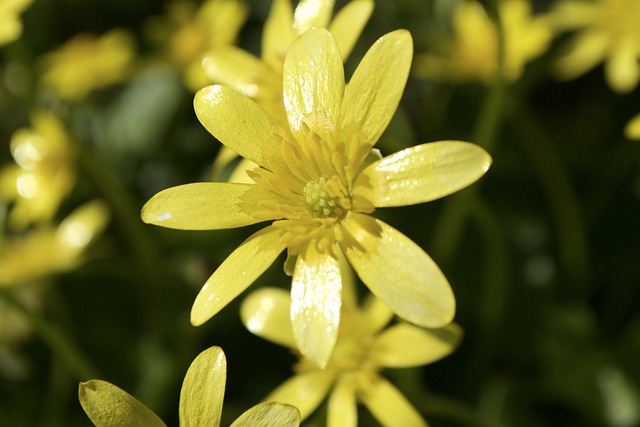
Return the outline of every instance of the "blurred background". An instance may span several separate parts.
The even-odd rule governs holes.
[[[636,84],[616,84],[612,67],[597,58],[582,72],[558,64],[574,46],[582,22],[569,22],[559,1],[521,1],[514,11],[504,2],[467,3],[460,0],[376,0],[373,13],[345,66],[349,76],[368,47],[380,36],[399,27],[411,30],[415,46],[414,68],[398,113],[377,146],[384,155],[424,142],[458,138],[484,146],[494,159],[487,175],[469,189],[431,203],[398,209],[380,209],[375,214],[414,240],[434,258],[451,282],[459,305],[455,321],[466,331],[462,345],[449,357],[424,368],[384,371],[433,426],[597,426],[628,427],[640,425],[640,132],[631,120],[640,110],[640,90]],[[90,426],[77,400],[78,382],[97,377],[114,383],[152,408],[169,425],[177,425],[179,388],[187,368],[198,353],[214,344],[223,348],[229,365],[222,425],[226,425],[289,377],[297,356],[246,331],[237,313],[243,295],[202,327],[191,327],[188,315],[195,296],[209,275],[251,232],[248,228],[210,232],[174,231],[146,225],[139,219],[140,208],[155,192],[178,184],[225,178],[225,171],[214,177],[211,168],[221,145],[197,122],[192,105],[197,79],[189,68],[199,65],[201,39],[193,27],[203,3],[138,0],[0,0],[0,283],[0,426]],[[248,0],[238,13],[237,34],[223,23],[229,41],[258,56],[271,1]],[[637,69],[640,39],[640,0],[601,0],[629,13],[631,24],[619,31],[635,32]],[[290,281],[282,270],[282,258],[249,289],[266,285],[288,288]],[[325,425],[323,406],[305,425]],[[360,425],[377,425],[362,407]],[[625,21],[622,13],[609,18],[611,23]],[[335,11],[348,2],[336,1]]]

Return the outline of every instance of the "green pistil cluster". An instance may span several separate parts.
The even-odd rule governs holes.
[[[304,189],[304,196],[308,209],[312,216],[320,218],[336,218],[343,214],[344,210],[341,203],[341,196],[332,191],[333,184],[332,180],[327,180],[324,176],[318,179],[307,183]]]

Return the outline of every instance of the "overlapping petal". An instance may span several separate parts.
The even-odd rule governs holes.
[[[299,256],[295,266],[291,288],[291,303],[290,312],[293,335],[300,351],[304,356],[316,362],[319,366],[324,367],[328,361],[337,340],[340,318],[342,283],[338,260],[329,254],[317,251],[314,242],[310,242],[304,253]]]
[[[243,300],[240,310],[240,315],[243,323],[250,332],[265,339],[296,350],[296,345],[291,327],[290,310],[291,300],[290,293],[283,289],[265,287],[257,290],[252,293]]]
[[[257,78],[263,74],[270,72],[260,59],[245,51],[234,46],[228,46],[215,49],[205,54],[202,59],[201,65],[210,80],[230,87],[249,97],[255,97],[259,89],[256,83]]]
[[[361,389],[360,397],[362,401],[369,410],[380,423],[385,426],[410,426],[414,427],[427,426],[427,424],[420,414],[402,394],[391,384],[382,377],[377,376],[374,378],[370,378],[367,384],[361,384],[360,391]]]
[[[185,376],[181,390],[179,411],[180,427],[200,427],[219,426],[222,413],[223,402],[226,380],[226,359],[221,347],[212,347],[199,354],[190,366]]]
[[[327,394],[334,381],[335,375],[328,371],[320,370],[316,370],[311,372],[297,375],[286,381],[267,396],[264,400],[285,403],[294,406],[300,411],[301,419],[307,418],[320,404]]]
[[[398,231],[386,224],[374,218],[360,214],[350,214],[342,224],[344,231],[350,238],[340,243],[347,258],[361,279],[377,297],[383,300],[397,315],[410,322],[425,327],[443,327],[452,321],[455,311],[455,300],[451,289],[447,280],[437,265],[418,245]]]
[[[207,281],[197,296],[191,311],[191,323],[195,326],[201,325],[223,308],[256,280],[275,260],[284,249],[284,245],[280,241],[281,231],[268,227],[255,233],[230,254]]]
[[[479,179],[488,169],[491,163],[491,156],[479,146],[470,143],[457,141],[439,141],[408,148],[381,159],[368,166],[359,176],[354,186],[354,195],[363,196],[378,207],[404,206],[431,201],[458,191]]]
[[[292,406],[275,402],[266,402],[257,405],[246,411],[229,426],[232,427],[297,427],[300,422],[300,415],[298,409]]]
[[[78,396],[80,403],[85,412],[96,427],[120,427],[124,426],[165,427],[164,423],[160,418],[144,405],[132,396],[116,386],[105,381],[99,380],[91,380],[79,384]]]
[[[335,16],[328,28],[335,39],[343,60],[349,56],[354,46],[367,23],[373,11],[374,5],[373,0],[353,0],[344,6]]]
[[[334,6],[335,0],[301,0],[296,8],[294,13],[293,26],[298,33],[301,34],[314,26],[321,27],[326,27],[329,23]]]

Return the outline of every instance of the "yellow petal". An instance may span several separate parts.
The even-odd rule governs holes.
[[[372,358],[378,366],[397,368],[421,366],[437,361],[451,354],[458,346],[462,338],[462,329],[457,325],[453,323],[442,328],[434,329],[424,329],[405,323],[399,323],[387,329],[378,336],[372,348]]]
[[[168,188],[154,195],[142,208],[141,217],[143,221],[147,223],[169,228],[188,230],[210,230],[240,227],[260,222],[269,218],[257,218],[251,214],[258,211],[258,203],[263,200],[268,200],[277,196],[267,190],[252,184],[206,182],[189,184]]]
[[[289,379],[278,387],[265,398],[264,401],[273,401],[288,404],[298,408],[302,420],[306,419],[320,404],[327,394],[334,381],[334,375],[327,371],[319,370],[297,375]]]
[[[218,268],[207,281],[197,296],[191,311],[191,323],[195,326],[199,326],[217,313],[255,281],[275,260],[284,249],[284,245],[280,242],[281,232],[270,227],[267,227],[255,233],[239,246]]]
[[[351,214],[342,222],[346,236],[340,244],[346,256],[358,275],[371,291],[399,316],[406,320],[419,326],[436,328],[444,326],[451,322],[455,313],[455,300],[447,279],[435,263],[418,245],[398,231],[383,222],[362,214]]]
[[[215,137],[226,146],[240,155],[268,169],[271,161],[279,165],[284,165],[280,152],[280,141],[287,136],[285,132],[269,115],[250,98],[228,87],[217,85],[213,85],[204,88],[197,92],[194,99],[194,107],[196,115],[204,127]]]
[[[629,121],[625,127],[624,131],[625,135],[628,139],[640,139],[640,114],[638,114]]]
[[[99,380],[91,380],[79,384],[78,396],[81,405],[87,415],[96,427],[120,427],[124,426],[143,427],[166,426],[160,418],[135,398],[116,386],[105,381]]]
[[[356,132],[364,139],[360,142],[374,145],[388,125],[396,110],[402,95],[410,69],[413,52],[413,45],[410,33],[405,30],[398,30],[387,34],[377,40],[367,52],[355,71],[345,91],[343,103],[344,107],[341,112],[340,128],[351,133]]]
[[[222,84],[230,87],[249,97],[256,97],[259,88],[257,83],[262,75],[270,71],[260,60],[251,54],[234,46],[225,46],[213,50],[205,54],[202,59],[201,65],[205,73],[211,82]]]
[[[289,48],[295,37],[292,20],[293,16],[293,12],[291,4],[291,0],[273,0],[269,15],[264,26],[262,41],[262,57],[266,63],[272,66],[275,70],[279,70]]]
[[[262,338],[293,349],[297,349],[293,336],[291,327],[290,310],[291,300],[290,293],[283,289],[267,287],[263,287],[253,292],[247,297],[243,301],[240,308],[240,315],[243,323],[248,330],[254,334]]]
[[[633,90],[637,85],[640,78],[640,66],[638,62],[640,58],[640,52],[636,52],[636,48],[630,43],[621,43],[616,45],[609,54],[609,58],[605,64],[605,77],[611,88],[618,93],[627,93]],[[638,24],[640,29],[640,22]]]
[[[400,427],[407,426],[418,427],[422,426],[426,427],[427,424],[420,414],[402,394],[390,383],[381,377],[377,376],[367,381],[362,381],[360,388],[360,398],[364,404],[379,422],[385,426],[395,426]]]
[[[373,332],[379,331],[387,325],[392,319],[394,315],[393,311],[381,300],[370,293],[363,302],[361,311],[365,324],[369,325],[369,330]]]
[[[327,408],[327,427],[356,427],[358,418],[357,410],[356,391],[356,384],[353,377],[348,375],[343,375],[338,379],[334,388],[329,397]]]
[[[337,259],[328,254],[320,252],[315,248],[315,243],[311,242],[297,260],[294,271],[291,289],[291,305],[290,312],[293,335],[300,352],[306,357],[314,361],[320,366],[324,368],[336,343],[340,318],[342,284],[340,268]]]
[[[77,209],[62,221],[56,232],[56,236],[60,246],[60,250],[80,251],[92,242],[104,229],[110,216],[110,214],[106,204],[99,200],[86,203]]]
[[[487,171],[491,163],[491,156],[478,145],[457,141],[441,141],[411,147],[377,161],[366,168],[356,180],[354,195],[363,196],[377,207],[405,206],[434,200],[464,188],[477,180]]]
[[[273,402],[266,402],[257,405],[246,411],[237,419],[232,423],[230,427],[297,427],[300,423],[300,414],[297,408],[290,405]]]
[[[226,359],[221,347],[211,347],[198,355],[191,364],[184,378],[180,394],[179,418],[181,427],[202,427],[219,426],[221,418],[226,379]]]
[[[597,31],[586,30],[579,33],[570,39],[563,51],[563,55],[558,58],[554,65],[554,72],[557,78],[561,80],[571,80],[585,73],[598,64],[603,58],[608,48],[608,42],[607,37]]]
[[[333,0],[301,0],[296,8],[294,15],[293,26],[299,34],[301,34],[314,26],[321,27],[326,27],[329,23],[332,13],[335,1]]]
[[[334,133],[341,104],[344,86],[344,70],[336,42],[328,31],[322,28],[312,28],[297,39],[292,45],[285,60],[284,67],[283,94],[285,107],[291,132],[299,139],[304,138],[303,123],[323,138],[327,138]]]
[[[338,45],[343,61],[349,56],[353,48],[369,19],[374,8],[374,4],[372,0],[354,0],[343,7],[335,16],[328,28],[331,33],[334,37]]]

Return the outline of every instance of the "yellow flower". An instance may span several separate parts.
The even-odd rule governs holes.
[[[442,81],[452,82],[480,81],[491,85],[497,77],[498,53],[498,33],[495,23],[488,18],[485,11],[479,3],[471,1],[462,1],[455,10],[453,20],[454,39],[442,43],[436,54],[426,53],[417,56],[413,71],[416,76]],[[545,52],[552,38],[552,32],[547,18],[543,16],[532,16],[530,3],[526,0],[506,0],[499,3],[504,36],[504,78],[509,81],[516,81],[523,72],[526,63]]]
[[[576,1],[567,0],[557,4],[552,13],[553,21],[556,27],[561,30],[578,30],[567,43],[563,56],[555,63],[555,72],[561,80],[571,80],[587,72],[599,63],[604,62],[605,77],[610,87],[616,92],[625,93],[632,91],[637,85],[640,78],[640,0],[610,0]]]
[[[640,140],[640,114],[635,115],[627,124],[624,129],[625,135],[628,139],[635,139]]]
[[[75,164],[75,154],[71,139],[63,125],[54,115],[39,110],[31,116],[32,127],[18,130],[12,135],[11,150],[16,163],[0,171],[0,198],[9,201],[13,201],[14,205],[8,220],[11,227],[21,229],[34,222],[47,222],[54,216],[61,202],[70,192],[76,180]]]
[[[30,231],[25,235],[11,239],[6,238],[0,250],[0,287],[15,285],[40,278],[46,275],[70,270],[78,266],[82,261],[82,255],[86,249],[104,229],[109,219],[109,213],[105,204],[100,201],[92,201],[75,210],[56,227],[41,227]]]
[[[22,32],[22,24],[19,18],[19,14],[31,4],[33,0],[0,0],[0,46],[12,42],[19,38]]]
[[[124,80],[128,75],[130,66],[135,56],[133,37],[125,30],[115,29],[99,37],[88,34],[80,34],[67,41],[61,48],[45,55],[43,62],[44,70],[41,81],[43,86],[53,91],[61,98],[72,101],[80,101],[94,90],[106,87]]]
[[[157,39],[166,39],[169,58],[183,70],[185,82],[188,88],[194,92],[210,83],[202,67],[201,62],[204,54],[208,51],[234,44],[240,30],[248,15],[248,8],[246,2],[242,0],[207,0],[198,7],[194,2],[178,0],[170,3],[168,7],[167,16],[151,21],[149,28]],[[165,34],[168,26],[170,34]]]
[[[413,426],[427,426],[422,416],[401,393],[381,375],[380,371],[386,368],[416,367],[434,362],[452,353],[461,340],[462,330],[454,323],[443,328],[431,330],[423,329],[402,321],[384,329],[393,317],[392,311],[376,298],[369,295],[362,307],[357,307],[353,298],[346,298],[342,309],[343,317],[335,349],[326,367],[322,369],[315,363],[302,357],[295,367],[296,374],[273,391],[266,399],[290,404],[299,408],[303,420],[311,414],[328,395],[327,426],[357,426],[357,400],[364,404],[382,425]],[[289,321],[290,298],[285,290],[274,288],[261,288],[248,296],[242,303],[241,314],[245,326],[255,334],[295,350],[295,343]]]
[[[220,425],[226,378],[226,358],[220,347],[212,347],[199,354],[189,368],[184,379],[180,394],[179,413],[180,426],[189,427],[216,427]],[[116,386],[101,380],[93,380],[79,384],[79,400],[86,414],[97,427],[118,427],[127,426],[160,427],[165,425],[158,416],[136,399]],[[290,405],[273,402],[259,404],[248,410],[232,423],[231,427],[291,427],[298,426],[300,418],[298,410]]]
[[[195,326],[204,323],[249,286],[287,249],[289,257],[286,264],[293,273],[291,316],[294,335],[301,353],[322,365],[327,362],[337,338],[341,301],[342,277],[337,256],[343,252],[364,283],[398,315],[408,321],[426,327],[438,327],[448,324],[454,316],[455,300],[447,280],[432,259],[417,245],[397,230],[369,215],[377,208],[417,204],[439,198],[469,185],[485,173],[492,161],[487,153],[473,144],[456,141],[442,141],[415,146],[378,160],[371,158],[372,148],[390,121],[398,105],[408,76],[413,48],[410,34],[405,30],[395,31],[380,38],[365,55],[346,87],[343,66],[337,43],[326,29],[314,27],[306,32],[293,43],[284,63],[284,102],[288,118],[288,130],[282,127],[251,99],[228,87],[215,85],[197,92],[194,103],[196,114],[204,127],[226,146],[260,166],[249,172],[255,184],[207,182],[169,188],[157,194],[143,207],[142,218],[145,222],[171,228],[199,230],[233,228],[265,221],[273,222],[250,237],[226,259],[207,281],[197,297],[191,312],[191,321]]]

